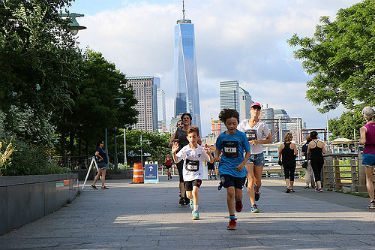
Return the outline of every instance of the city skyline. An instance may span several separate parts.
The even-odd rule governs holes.
[[[291,117],[302,117],[308,127],[325,128],[326,119],[339,116],[343,110],[342,108],[328,114],[320,114],[315,106],[306,100],[306,83],[311,77],[305,74],[299,61],[295,60],[287,41],[294,33],[303,36],[312,36],[321,16],[329,16],[333,19],[340,8],[346,8],[361,1],[357,0],[317,1],[297,0],[275,0],[252,2],[243,0],[231,1],[218,0],[196,1],[185,1],[188,11],[187,16],[194,20],[198,69],[199,89],[202,118],[202,134],[209,134],[211,118],[217,119],[220,110],[219,91],[219,82],[234,79],[238,80],[243,88],[251,94],[253,100],[278,109],[286,109]],[[88,47],[101,52],[109,61],[114,62],[119,69],[127,75],[155,75],[161,78],[161,88],[165,90],[168,123],[174,114],[174,101],[176,90],[174,83],[173,58],[173,26],[181,15],[181,1],[173,0],[153,1],[81,0],[73,4],[71,11],[86,14],[80,20],[80,24],[86,26],[87,30],[80,32],[78,39],[82,48]]]

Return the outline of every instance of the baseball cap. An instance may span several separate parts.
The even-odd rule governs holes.
[[[261,108],[262,107],[260,103],[258,102],[253,102],[250,107],[251,107],[251,108],[255,106],[259,106]]]

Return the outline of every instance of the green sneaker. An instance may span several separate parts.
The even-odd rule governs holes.
[[[192,212],[192,216],[193,220],[199,220],[199,212],[196,210]]]

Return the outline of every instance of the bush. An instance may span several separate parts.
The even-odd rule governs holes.
[[[2,172],[4,176],[5,175],[11,176],[18,175],[34,175],[55,174],[59,174],[71,172],[68,168],[63,168],[57,165],[57,164],[51,157],[48,152],[48,149],[42,146],[29,144],[18,140],[15,144],[15,150],[12,156],[11,162],[6,167]]]

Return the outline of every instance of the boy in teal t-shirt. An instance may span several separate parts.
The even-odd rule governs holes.
[[[228,230],[236,230],[236,223],[235,210],[240,213],[243,207],[242,202],[242,189],[246,179],[246,174],[247,174],[245,166],[250,156],[250,145],[244,132],[237,131],[237,127],[239,122],[239,114],[236,110],[230,109],[225,109],[219,113],[219,118],[225,125],[228,131],[221,133],[217,139],[216,144],[215,159],[220,161],[219,166],[219,171],[222,184],[227,190],[227,203],[230,221],[227,227]],[[246,152],[245,157],[244,152]]]

